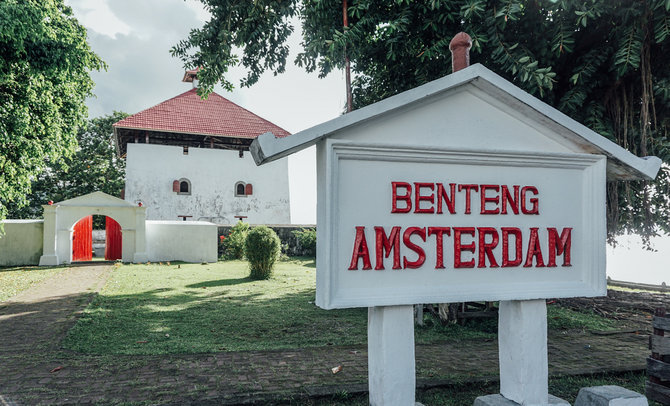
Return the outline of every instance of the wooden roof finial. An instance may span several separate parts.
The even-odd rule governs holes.
[[[450,41],[449,48],[452,54],[452,72],[456,72],[469,66],[470,65],[469,52],[472,46],[472,39],[466,32],[460,32],[453,37],[454,38]]]
[[[183,77],[182,82],[192,82],[195,80],[197,80],[197,76],[198,72],[202,69],[201,67],[197,67],[197,68],[185,71],[185,73]]]

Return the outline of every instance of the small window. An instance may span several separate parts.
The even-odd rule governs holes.
[[[237,182],[235,185],[235,196],[242,197],[246,196],[246,184],[243,182]]]
[[[183,195],[190,195],[191,193],[191,184],[189,180],[184,178],[183,178],[179,180],[179,189],[178,194]]]

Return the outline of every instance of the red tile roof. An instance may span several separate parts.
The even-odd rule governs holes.
[[[291,134],[287,131],[262,118],[215,93],[211,93],[206,101],[197,96],[196,89],[192,89],[152,107],[130,116],[114,124],[113,127],[182,133],[244,138],[254,138],[266,132],[271,132],[278,137],[284,137]]]

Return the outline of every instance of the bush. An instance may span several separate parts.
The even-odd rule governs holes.
[[[269,279],[271,275],[274,264],[278,257],[280,252],[281,243],[279,238],[273,230],[265,226],[258,226],[249,231],[246,241],[246,248],[245,253],[249,262],[250,270],[250,277],[253,279]]]
[[[316,230],[312,228],[312,229],[303,228],[302,230],[293,231],[293,233],[296,237],[298,241],[299,248],[303,250],[303,254],[307,256],[316,256]]]
[[[249,232],[249,224],[240,221],[234,226],[233,226],[228,236],[221,236],[219,244],[220,250],[220,257],[227,260],[237,259],[241,259],[244,257],[246,237]]]
[[[282,243],[281,245],[279,258],[277,259],[280,261],[287,261],[291,260],[290,256],[288,255],[290,247],[288,243]],[[281,242],[281,237],[280,240]]]

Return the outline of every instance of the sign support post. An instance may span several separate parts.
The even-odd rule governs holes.
[[[371,406],[395,405],[402,406],[415,406],[415,357],[413,305],[400,305],[398,306],[381,306],[368,308],[368,357],[369,401]]]
[[[523,405],[548,405],[548,373],[546,300],[524,300],[500,301],[499,310],[499,323],[498,332],[500,376],[500,392],[503,397]]]

